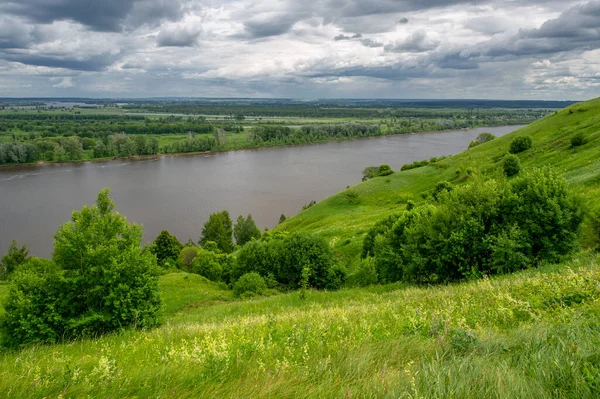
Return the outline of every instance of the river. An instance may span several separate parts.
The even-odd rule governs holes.
[[[396,170],[406,163],[437,156],[454,154],[466,149],[470,141],[482,132],[490,132],[499,137],[520,127],[514,126],[392,136],[309,145],[187,156],[165,156],[153,159],[42,165],[17,168],[0,168],[0,254],[5,254],[11,240],[16,238],[19,244],[26,243],[34,255],[47,257],[51,255],[54,233],[62,222],[69,220],[72,210],[94,203],[97,193],[104,187],[110,188],[118,211],[130,220],[144,225],[145,241],[151,241],[165,228],[184,242],[190,237],[197,241],[203,224],[211,213],[226,209],[234,220],[241,214],[251,214],[261,229],[275,227],[282,213],[291,216],[312,200],[318,201],[361,181],[362,171],[366,166],[388,164]]]

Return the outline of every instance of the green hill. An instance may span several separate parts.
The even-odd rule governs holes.
[[[549,166],[559,171],[580,193],[591,201],[597,201],[600,196],[600,98],[566,108],[521,129],[443,160],[433,165],[395,173],[388,176],[375,178],[347,189],[318,203],[281,224],[276,230],[314,232],[326,237],[341,256],[349,262],[357,257],[361,250],[363,236],[373,224],[387,215],[405,209],[407,201],[411,200],[417,203],[423,200],[421,194],[433,189],[440,181],[448,181],[454,184],[460,184],[476,176],[502,178],[501,161],[508,150],[510,142],[518,135],[531,135],[534,147],[518,155],[524,169]],[[583,146],[572,148],[570,139],[578,133],[584,133],[586,142]]]
[[[129,330],[98,338],[57,345],[34,346],[18,351],[0,351],[0,397],[13,398],[146,397],[307,398],[600,398],[600,261],[594,252],[583,251],[564,263],[492,278],[447,285],[414,287],[400,283],[326,292],[291,293],[244,300],[234,298],[230,290],[201,276],[176,272],[160,277],[160,292],[165,305],[165,324],[150,331]],[[502,177],[500,162],[514,136],[525,134],[532,135],[534,146],[519,156],[524,167],[553,166],[593,205],[600,193],[600,99],[572,106],[525,128],[429,166],[372,179],[325,200],[283,223],[278,230],[317,232],[328,238],[340,256],[350,262],[359,255],[364,234],[380,218],[405,208],[408,199],[417,202],[441,180],[459,184],[475,178]],[[583,131],[588,144],[571,149],[571,137]],[[6,296],[7,287],[0,284],[0,299]]]

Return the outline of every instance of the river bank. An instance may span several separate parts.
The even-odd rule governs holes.
[[[279,144],[241,147],[197,152],[167,153],[162,153],[150,155],[138,155],[127,157],[111,157],[86,159],[67,161],[39,161],[31,163],[24,163],[4,165],[0,165],[0,170],[4,170],[28,168],[36,166],[63,165],[70,165],[86,163],[97,163],[117,161],[130,161],[158,159],[162,157],[182,157],[225,153],[239,151],[255,151],[264,149],[281,148],[299,147],[336,142],[340,142],[360,140],[368,140],[389,137],[413,135],[418,135],[437,134],[446,132],[467,131],[486,129],[511,128],[518,128],[525,125],[508,125],[504,126],[493,126],[473,128],[452,129],[444,130],[422,132],[389,134],[366,137],[355,137],[333,138],[330,140],[325,140],[294,144]]]

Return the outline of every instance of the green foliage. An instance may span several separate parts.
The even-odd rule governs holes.
[[[344,278],[341,271],[334,268],[333,254],[328,243],[319,236],[302,233],[295,233],[289,235],[273,237],[259,241],[252,241],[243,247],[237,255],[237,265],[232,275],[233,280],[246,273],[255,272],[266,278],[271,273],[278,283],[293,289],[298,288],[301,280],[302,270],[306,267],[310,268],[311,274],[309,283],[311,287],[319,289],[333,289],[338,288]]]
[[[232,234],[233,234],[232,222],[229,215],[228,211],[225,210],[221,212],[211,214],[208,221],[203,226],[201,238],[199,242],[202,245],[209,241],[213,241],[217,243],[218,249],[226,253],[231,253],[233,250]]]
[[[250,272],[252,273],[247,273],[241,276],[233,286],[233,291],[234,295],[238,296],[243,296],[248,297],[258,295],[262,295],[267,291],[267,286],[263,277],[255,272]]]
[[[194,260],[197,255],[198,257],[199,248],[194,246],[185,246],[180,252],[178,258],[179,267],[188,272],[192,270],[193,259]]]
[[[375,166],[368,166],[363,170],[362,175],[363,173],[362,181],[365,181],[373,178],[377,176],[378,176],[379,171],[379,167]]]
[[[411,164],[405,164],[401,167],[401,171],[404,171],[418,168],[429,165],[430,162],[427,160],[423,160],[421,161],[416,161]]]
[[[0,278],[10,275],[17,267],[25,263],[28,259],[29,250],[26,245],[18,247],[16,240],[12,240],[9,246],[9,249],[6,255],[0,259]]]
[[[35,261],[32,267],[26,264],[22,276],[17,280],[7,305],[7,317],[3,325],[4,332],[13,346],[41,342],[54,342],[58,337],[66,339],[97,335],[130,326],[144,328],[157,325],[160,320],[161,301],[158,295],[158,277],[155,257],[147,250],[141,248],[142,230],[140,226],[128,222],[124,217],[113,211],[114,203],[110,198],[108,188],[99,192],[95,207],[84,206],[81,211],[73,211],[72,221],[62,225],[55,235],[53,261],[56,267],[49,267],[47,262]],[[32,312],[37,315],[35,322],[29,324],[27,314]],[[47,298],[43,300],[41,290],[45,285],[49,288]],[[16,327],[20,320],[26,324]]]
[[[278,223],[279,224],[283,223],[287,219],[286,215],[282,213],[280,216]]]
[[[521,165],[520,160],[517,155],[513,154],[508,154],[503,160],[502,165],[504,173],[507,177],[511,177],[519,173],[521,169]]]
[[[438,198],[439,204],[435,206],[422,206],[406,212],[397,220],[385,235],[379,234],[375,240],[374,249],[378,274],[380,281],[443,282],[484,275],[510,272],[544,261],[554,261],[576,248],[579,229],[583,219],[583,208],[580,200],[569,192],[565,182],[552,172],[545,170],[535,170],[508,183],[503,183],[491,180],[484,183],[478,182],[459,187]]]
[[[510,154],[516,154],[525,151],[531,147],[533,143],[531,136],[527,135],[521,135],[523,136],[518,136],[513,139],[510,144],[509,151]]]
[[[586,139],[584,133],[582,132],[577,132],[571,139],[571,146],[574,147],[578,147],[583,145],[586,143]]]
[[[394,172],[389,165],[385,164],[381,164],[379,168],[377,174],[377,176],[388,176],[394,173]]]
[[[158,236],[151,247],[150,250],[157,258],[158,265],[164,266],[166,261],[175,261],[178,257],[183,247],[183,246],[177,238],[166,230],[163,230]]]
[[[452,191],[453,189],[453,185],[447,181],[442,181],[437,183],[432,193],[432,196],[435,201],[439,200],[442,193],[448,193]]]
[[[370,257],[367,257],[361,260],[357,269],[349,278],[349,285],[357,287],[364,287],[378,283],[378,278],[376,264],[374,258]]]
[[[242,246],[253,239],[258,239],[261,237],[261,233],[255,223],[250,214],[245,218],[241,215],[237,218],[236,224],[233,230],[233,235],[235,239],[237,245]]]
[[[199,248],[192,262],[192,272],[203,276],[212,281],[216,282],[220,281],[223,273],[223,263],[226,263],[225,260],[228,255],[215,253],[207,250],[203,248]]]
[[[396,221],[400,218],[401,214],[394,214],[380,220],[373,225],[369,230],[363,240],[363,247],[361,256],[363,259],[374,255],[374,250],[375,240],[377,236],[387,233]]]
[[[480,134],[479,134],[477,138],[476,139],[471,141],[468,148],[470,149],[478,145],[494,140],[497,137],[491,133],[485,132]]]

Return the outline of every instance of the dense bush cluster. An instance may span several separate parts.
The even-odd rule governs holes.
[[[129,326],[141,328],[156,326],[160,320],[161,303],[158,291],[158,280],[156,259],[148,250],[141,248],[142,230],[140,226],[128,222],[124,217],[113,211],[114,205],[109,196],[109,192],[106,188],[99,193],[96,205],[73,212],[71,222],[63,224],[55,235],[55,244],[52,260],[31,258],[13,273],[9,297],[5,305],[6,313],[0,323],[6,344],[13,346],[34,343],[44,343],[88,336],[94,336]]]
[[[426,160],[416,161],[410,164],[404,164],[401,168],[400,170],[403,171],[414,169],[426,166],[432,164],[434,164],[447,158],[447,156],[442,156],[438,157],[433,157],[428,160]]]
[[[231,278],[234,282],[244,274],[254,272],[266,278],[270,277],[286,288],[295,289],[300,287],[303,268],[310,268],[310,275],[308,283],[310,287],[320,289],[336,289],[342,284],[345,278],[344,270],[336,267],[332,251],[328,243],[321,237],[304,233],[294,233],[287,235],[268,236],[258,241],[251,241],[240,250],[237,257],[237,263],[232,272]]]
[[[437,283],[458,280],[474,276],[489,275],[509,272],[536,265],[544,261],[552,261],[572,251],[576,246],[579,229],[583,219],[583,211],[581,201],[571,194],[564,180],[548,170],[535,170],[508,182],[490,181],[478,182],[439,193],[437,204],[417,207],[398,216],[391,217],[375,225],[366,237],[362,256],[374,255],[379,282],[407,281],[425,283]]]
[[[515,138],[511,141],[509,149],[509,153],[514,154],[516,154],[527,150],[532,147],[533,142],[531,136],[523,135],[525,136],[519,136]]]
[[[504,174],[508,177],[514,176],[514,175],[518,174],[521,169],[521,164],[519,159],[517,155],[511,154],[507,154],[502,163]]]

